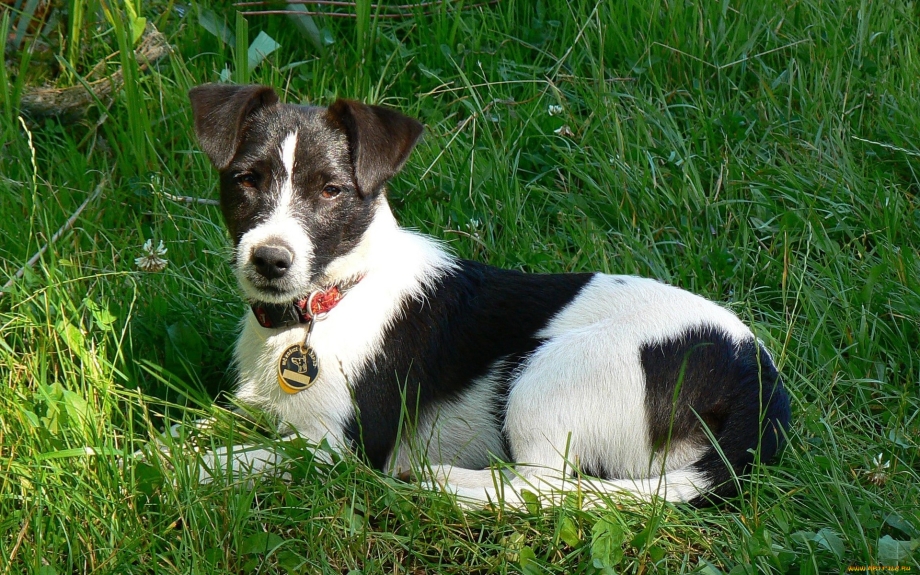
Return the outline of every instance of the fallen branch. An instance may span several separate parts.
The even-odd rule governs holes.
[[[206,205],[219,206],[219,201],[210,199],[175,195],[165,192],[161,192],[166,198],[176,202],[185,203],[194,203]]]
[[[23,94],[21,101],[21,109],[30,116],[35,117],[61,116],[68,117],[79,117],[86,113],[90,106],[97,101],[106,101],[125,84],[123,70],[119,69],[109,76],[93,81],[88,80],[93,76],[101,73],[107,60],[117,55],[117,52],[101,62],[91,71],[86,80],[81,80],[81,85],[64,88],[42,88],[31,90]],[[168,54],[170,49],[165,36],[156,29],[152,24],[148,24],[137,48],[134,53],[141,71],[146,70],[149,66]]]

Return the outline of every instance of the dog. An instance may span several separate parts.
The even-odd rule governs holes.
[[[703,298],[647,278],[596,273],[526,274],[453,257],[438,241],[398,226],[388,204],[385,185],[403,166],[424,130],[422,124],[392,109],[340,99],[327,108],[284,104],[271,87],[206,84],[189,91],[199,145],[220,175],[220,207],[234,246],[233,270],[251,307],[244,317],[234,356],[240,379],[236,397],[242,402],[272,413],[311,445],[325,442],[338,452],[352,451],[381,472],[414,477],[474,502],[522,504],[525,490],[546,494],[586,488],[601,496],[627,495],[701,504],[737,493],[739,476],[758,458],[767,462],[778,452],[790,422],[789,400],[771,355],[735,314]],[[269,450],[240,448],[209,453],[209,465],[259,471],[278,464],[280,456]]]

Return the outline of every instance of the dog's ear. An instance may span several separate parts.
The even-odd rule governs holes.
[[[348,139],[355,178],[361,194],[367,196],[376,194],[385,183],[401,169],[423,131],[423,124],[400,113],[384,107],[365,105],[354,101],[339,99],[327,110],[327,116],[331,123],[344,131]]]
[[[194,116],[195,131],[202,149],[218,169],[226,168],[236,152],[240,143],[242,127],[249,116],[260,108],[277,104],[278,96],[271,87],[252,85],[245,86],[224,84],[205,84],[191,89],[189,94]]]

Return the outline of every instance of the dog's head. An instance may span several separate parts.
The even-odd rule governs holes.
[[[194,115],[196,133],[202,149],[220,173],[220,205],[236,248],[235,271],[246,294],[252,299],[272,303],[286,303],[302,297],[328,280],[326,271],[335,260],[345,256],[358,245],[384,200],[383,185],[401,168],[422,132],[422,124],[390,109],[340,99],[328,108],[281,104],[275,92],[269,87],[210,84],[193,88],[189,93]]]

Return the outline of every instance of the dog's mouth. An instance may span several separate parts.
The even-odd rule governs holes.
[[[260,294],[273,300],[280,298],[283,300],[287,300],[296,299],[294,292],[285,286],[281,285],[274,285],[273,283],[265,281],[250,281],[250,284],[254,290]]]
[[[258,289],[255,294],[247,292],[249,302],[254,305],[259,304],[282,305],[295,305],[306,300],[309,296],[310,292],[302,293],[271,287],[262,289]]]
[[[312,286],[296,286],[285,278],[273,279],[268,279],[258,274],[253,270],[241,270],[238,276],[239,283],[248,300],[253,303],[260,302],[270,304],[288,304],[304,298],[310,293]]]
[[[344,277],[332,277],[327,272],[327,266],[310,258],[310,265],[305,265],[302,258],[298,264],[296,258],[290,267],[282,273],[274,277],[267,273],[249,256],[244,262],[237,256],[235,274],[246,297],[253,305],[262,304],[288,306],[304,300],[315,293],[325,291],[334,286],[351,286],[357,283],[363,275],[348,274]]]
[[[350,286],[358,282],[356,278],[347,278],[343,281],[332,278],[325,274],[315,277],[308,277],[306,273],[298,276],[293,275],[271,279],[259,274],[252,266],[245,266],[244,269],[238,270],[237,275],[240,285],[248,298],[252,303],[261,302],[272,304],[286,304],[295,303],[309,297],[312,293],[324,291],[335,285],[345,285]]]

